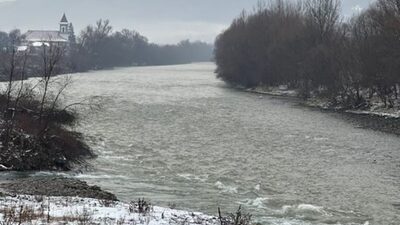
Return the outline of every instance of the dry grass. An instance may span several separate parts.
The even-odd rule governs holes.
[[[53,197],[31,196],[17,196],[15,197],[5,197],[0,200],[0,225],[31,225],[52,224],[56,225],[65,224],[73,225],[106,224],[128,225],[132,224],[139,225],[153,224],[194,225],[250,225],[251,216],[247,214],[242,214],[241,209],[235,214],[228,215],[225,219],[205,215],[200,213],[194,213],[176,210],[172,210],[167,208],[154,207],[147,201],[140,199],[129,204],[120,202],[104,201],[99,200],[70,197]]]
[[[4,225],[39,224],[64,223],[70,222],[74,222],[80,225],[87,225],[92,224],[92,217],[93,213],[89,209],[85,209],[81,212],[75,212],[70,215],[61,217],[50,217],[50,207],[46,204],[42,204],[41,208],[36,208],[36,209],[31,206],[18,205],[7,207],[0,208],[0,213],[4,215],[2,220],[0,220],[0,225]]]
[[[224,217],[221,212],[220,208],[218,208],[219,220],[221,225],[251,225],[252,223],[252,215],[248,213],[244,213],[241,206],[240,205],[238,209],[235,213],[231,213]]]
[[[144,199],[138,199],[138,201],[136,202],[132,201],[129,206],[129,211],[132,213],[138,213],[144,215],[148,215],[152,209],[152,207],[151,203],[147,201],[143,198]]]

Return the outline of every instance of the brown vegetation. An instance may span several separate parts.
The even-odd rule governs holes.
[[[251,225],[252,223],[252,215],[248,213],[244,213],[241,206],[240,205],[238,209],[235,213],[231,213],[227,216],[223,216],[221,212],[220,208],[218,208],[218,218],[220,222],[221,225]]]

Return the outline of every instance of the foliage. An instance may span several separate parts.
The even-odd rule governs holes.
[[[340,17],[340,0],[311,0],[294,2],[282,0],[272,0],[265,4],[259,4],[255,11],[249,14],[245,12],[235,19],[229,28],[218,37],[215,46],[215,58],[217,65],[217,76],[230,84],[246,87],[287,85],[291,88],[299,90],[302,97],[307,98],[313,95],[320,95],[329,98],[333,103],[348,107],[367,107],[372,98],[377,97],[388,107],[394,107],[394,101],[398,99],[400,63],[400,5],[398,0],[380,0],[368,9],[346,22]]]

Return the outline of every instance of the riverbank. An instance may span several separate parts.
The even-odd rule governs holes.
[[[327,112],[332,112],[341,113],[344,119],[357,127],[371,129],[400,136],[400,110],[395,108],[391,109],[386,108],[377,102],[374,102],[370,108],[366,109],[348,109],[338,106],[334,106],[326,99],[315,97],[305,100],[299,97],[298,91],[288,89],[284,87],[272,87],[274,88],[256,87],[258,88],[246,89],[240,89],[247,92],[264,95],[289,98],[298,101],[300,105]]]
[[[120,202],[115,195],[96,186],[90,186],[85,182],[76,179],[60,177],[30,177],[10,180],[0,184],[0,188],[3,193],[0,198],[0,221],[10,224],[47,224],[68,224],[72,225],[79,224],[135,224],[139,225],[144,224],[148,225],[185,224],[201,224],[210,225],[217,224],[217,218],[200,213],[196,213],[153,206],[149,203],[143,200],[135,201],[128,203]]]
[[[0,188],[6,193],[13,195],[25,195],[48,196],[77,197],[86,198],[90,198],[107,200],[116,201],[118,200],[116,196],[110,192],[104,191],[98,186],[90,186],[85,182],[77,179],[61,177],[46,176],[44,177],[39,177],[17,178],[5,181],[0,184]]]
[[[16,196],[8,196],[0,197],[2,204],[0,207],[0,216],[5,223],[10,225],[19,224],[33,225],[34,224],[67,224],[71,225],[86,224],[113,224],[126,225],[130,224],[143,225],[174,225],[183,224],[192,225],[196,224],[213,225],[218,224],[216,218],[205,215],[201,213],[193,213],[148,205],[143,209],[140,202],[136,202],[126,203],[114,201],[107,201],[87,198],[69,197],[46,197],[22,195]]]
[[[84,164],[87,159],[95,158],[95,155],[85,141],[82,133],[73,130],[74,126],[78,123],[79,115],[72,109],[64,107],[59,97],[51,97],[56,95],[51,88],[57,90],[58,95],[62,95],[63,87],[59,91],[57,87],[49,86],[49,90],[46,95],[41,95],[41,88],[33,89],[29,91],[24,91],[30,84],[20,85],[20,93],[0,94],[0,132],[0,171],[33,171],[50,170],[67,171],[72,169],[75,165]],[[66,80],[64,85],[69,84]]]

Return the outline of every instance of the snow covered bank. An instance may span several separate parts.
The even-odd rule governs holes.
[[[362,109],[343,110],[343,108],[338,106],[334,107],[332,105],[327,99],[316,97],[312,97],[304,102],[305,105],[322,109],[329,110],[342,110],[345,112],[358,115],[367,115],[388,118],[396,119],[400,118],[400,109],[394,108],[390,109],[386,107],[377,100],[370,103],[372,106],[370,108],[361,110]],[[288,89],[285,85],[277,87],[258,87],[245,90],[248,92],[260,94],[275,96],[289,97],[298,98],[299,94],[298,90]]]
[[[298,91],[289,89],[285,86],[273,87],[260,87],[262,86],[254,88],[246,89],[247,92],[249,92],[267,95],[276,96],[294,97],[298,97]]]
[[[0,197],[0,223],[12,225],[17,224],[31,225],[32,224],[67,224],[71,225],[86,224],[118,224],[123,225],[127,224],[144,225],[173,225],[183,224],[190,225],[198,224],[211,225],[218,224],[217,218],[198,213],[182,211],[147,205],[145,209],[137,202],[127,203],[93,199],[72,197],[46,197],[21,195],[14,197]]]

